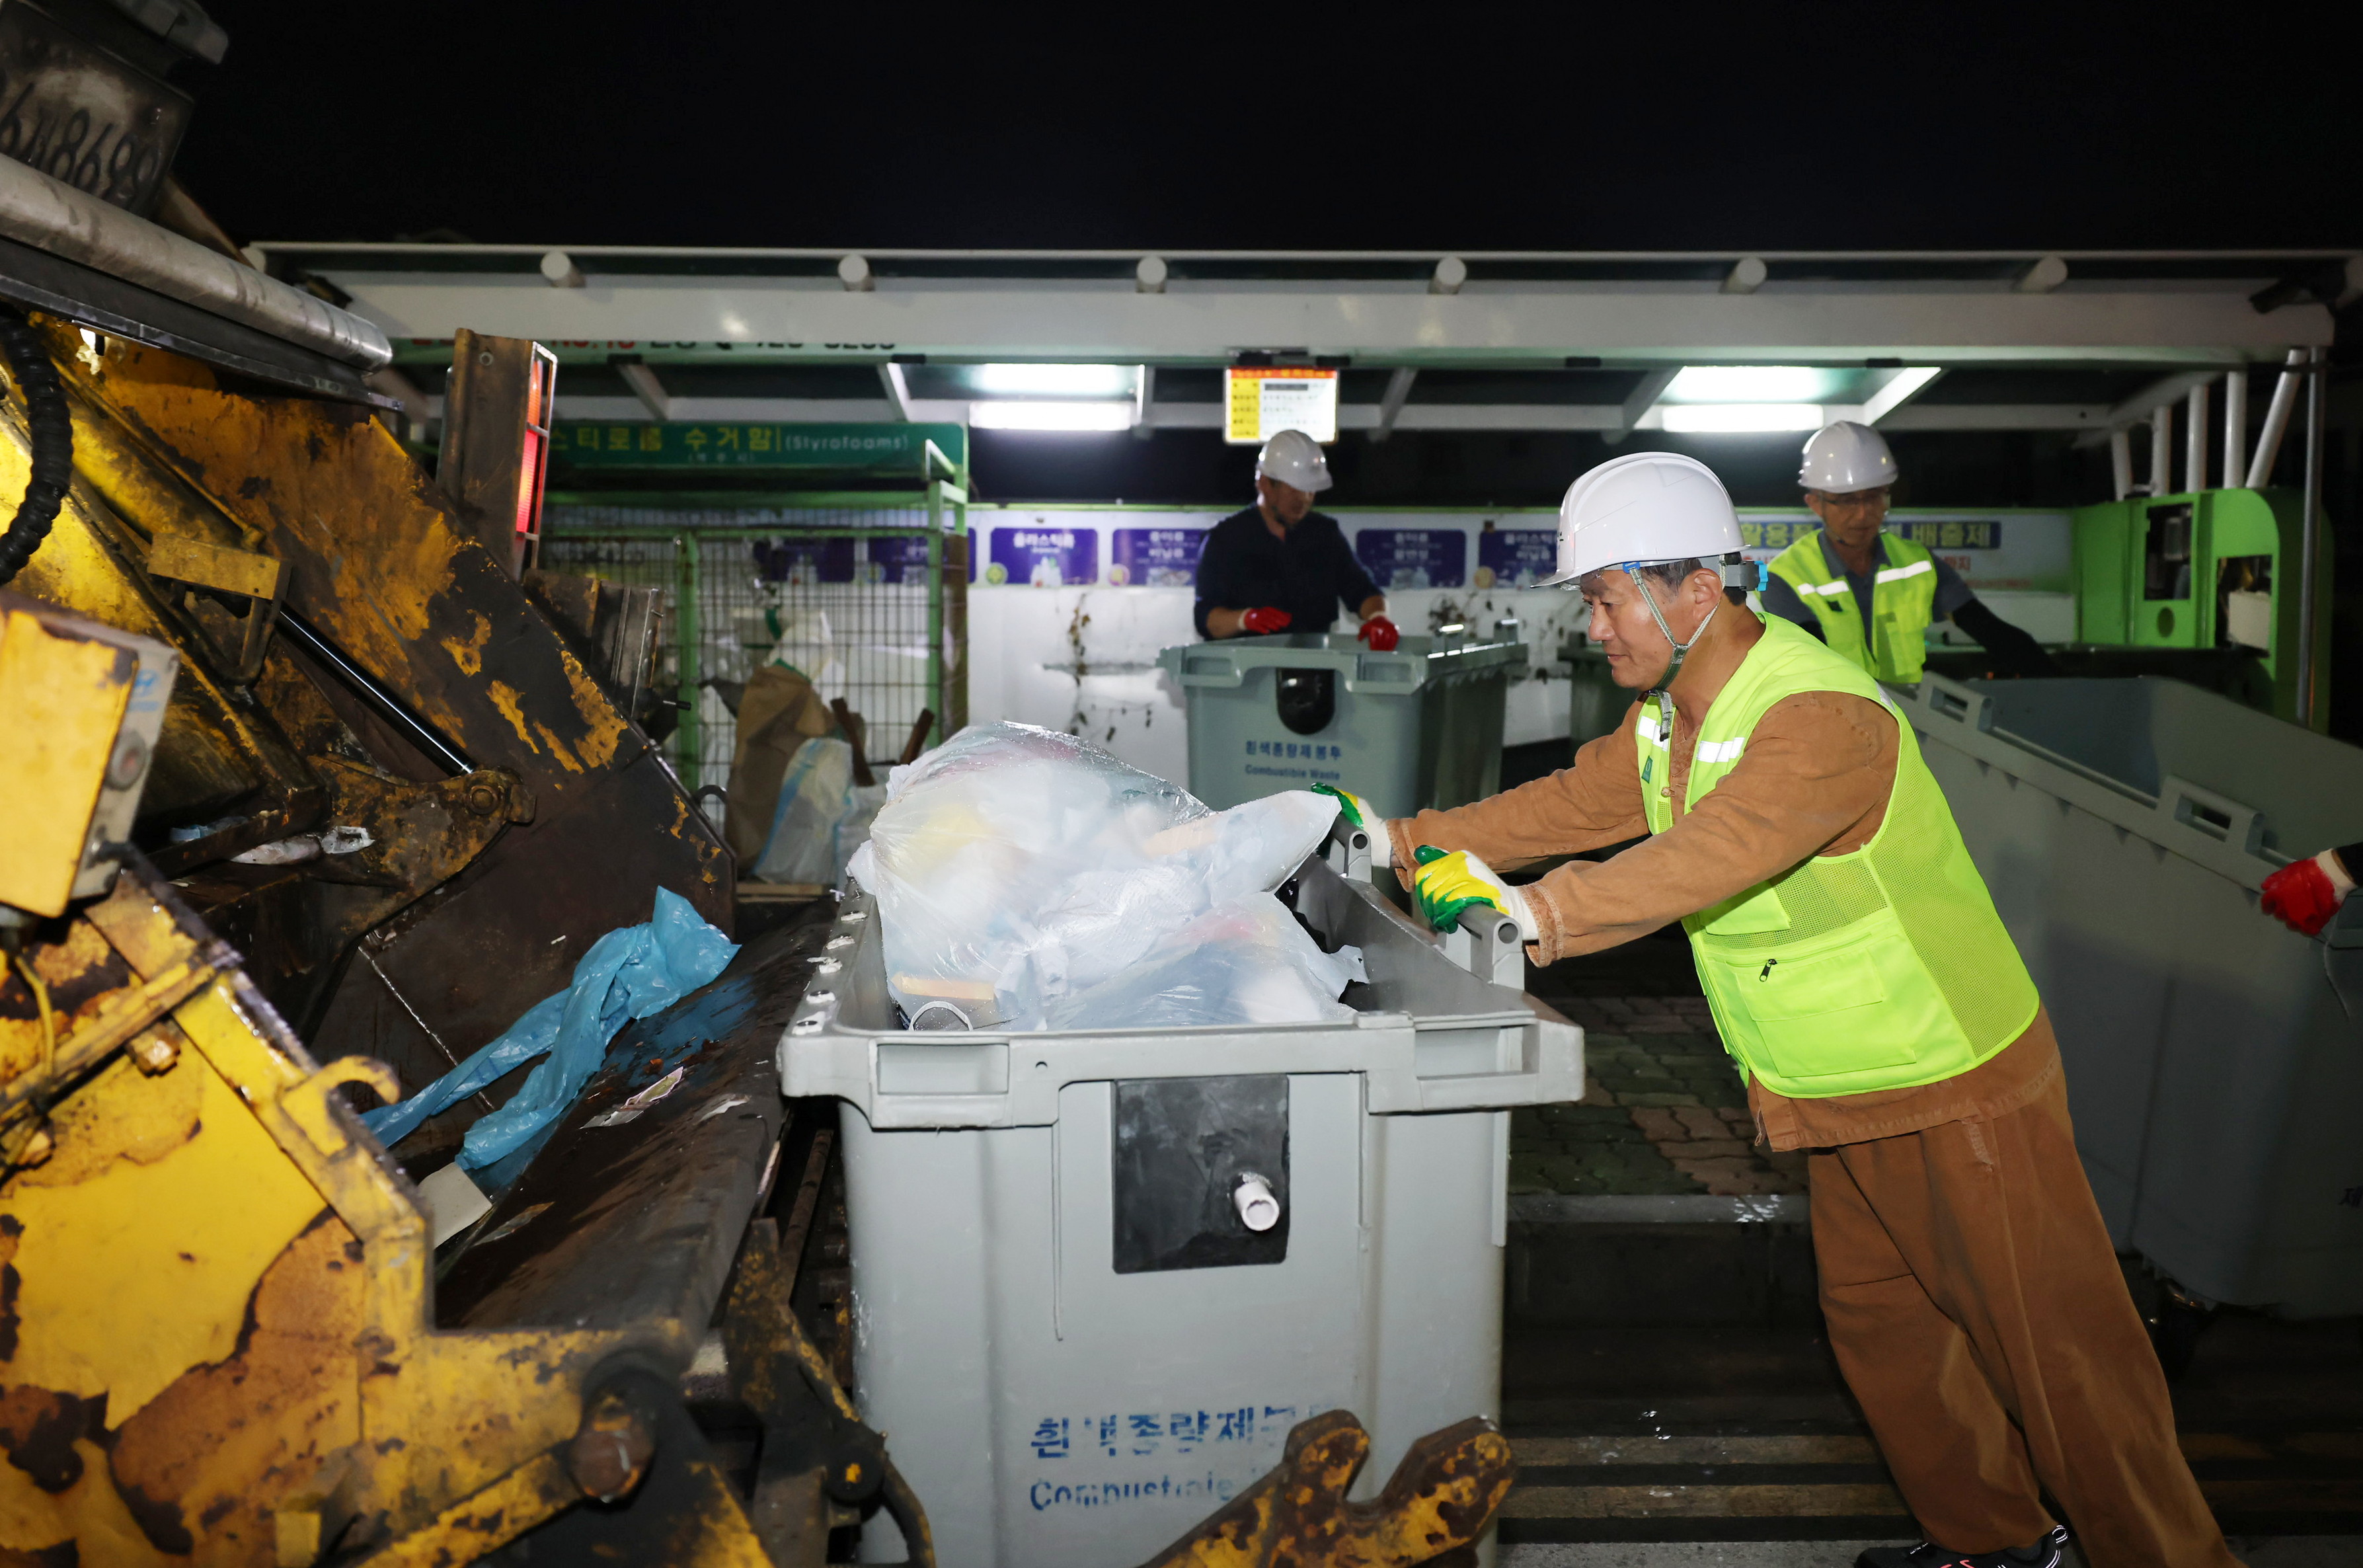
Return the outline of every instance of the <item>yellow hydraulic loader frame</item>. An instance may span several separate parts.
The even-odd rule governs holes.
[[[41,1146],[0,1185],[0,1337],[8,1385],[0,1398],[0,1548],[37,1562],[71,1542],[85,1563],[313,1563],[333,1541],[373,1562],[465,1562],[582,1497],[566,1462],[594,1367],[622,1347],[620,1335],[544,1331],[438,1333],[429,1323],[427,1229],[411,1189],[338,1095],[347,1083],[394,1095],[391,1070],[366,1058],[317,1065],[239,969],[237,956],[177,904],[168,884],[137,866],[17,961],[47,997],[33,1018],[0,1016],[1,1115],[38,1128]],[[756,1554],[688,1552],[680,1561],[763,1563]]]
[[[365,406],[245,384],[183,354],[39,318],[72,404],[75,476],[53,532],[12,586],[175,653],[181,671],[145,766],[137,848],[93,839],[100,773],[127,756],[123,657],[94,652],[81,686],[0,661],[0,724],[43,742],[0,747],[0,873],[50,888],[94,875],[95,894],[0,913],[0,1564],[461,1564],[525,1542],[620,1562],[798,1568],[826,1561],[832,1534],[882,1505],[929,1562],[925,1516],[788,1307],[783,1262],[751,1174],[708,1205],[713,1293],[592,1328],[438,1319],[427,1224],[405,1169],[356,1120],[356,1107],[414,1088],[555,989],[593,937],[645,917],[650,887],[668,884],[727,924],[731,874],[717,838],[578,654]],[[1468,1550],[1509,1486],[1508,1445],[1482,1421],[1426,1439],[1373,1504],[1343,1501],[1368,1438],[1336,1413],[1301,1427],[1280,1470],[1158,1560],[1204,1568],[1414,1564]],[[738,1485],[684,1410],[683,1380],[714,1351],[764,1433],[757,1482]],[[761,1066],[809,968],[797,936],[736,975],[749,1005],[732,1060]],[[0,407],[0,498],[27,483],[32,442],[16,390]],[[234,857],[343,828],[368,837],[353,853],[256,865]],[[778,1138],[777,1085],[745,1113]]]

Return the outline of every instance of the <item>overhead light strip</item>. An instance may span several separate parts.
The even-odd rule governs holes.
[[[1134,402],[1036,400],[982,400],[971,405],[970,422],[976,428],[1053,432],[1100,432],[1126,430],[1135,423],[1136,408]]]

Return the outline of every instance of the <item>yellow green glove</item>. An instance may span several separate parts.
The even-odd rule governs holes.
[[[1392,864],[1392,844],[1386,823],[1361,796],[1325,784],[1316,783],[1313,787],[1315,793],[1332,796],[1339,802],[1339,809],[1349,826],[1364,829],[1370,838],[1371,861],[1374,867],[1385,868]]]
[[[1493,907],[1516,923],[1523,940],[1529,942],[1539,940],[1539,929],[1527,901],[1480,859],[1466,851],[1448,851],[1425,844],[1414,851],[1419,868],[1414,876],[1414,894],[1418,911],[1437,931],[1454,929],[1463,910],[1481,905]]]

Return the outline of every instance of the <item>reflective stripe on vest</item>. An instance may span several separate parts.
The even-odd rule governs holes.
[[[1784,1096],[1814,1098],[1936,1083],[1967,1071],[2010,1044],[2032,1022],[2040,1001],[1912,733],[1901,719],[1896,776],[1880,829],[1868,846],[1841,856],[1816,856],[1683,921],[1718,1029],[1744,1072]],[[1780,700],[1803,693],[1832,690],[1886,703],[1871,678],[1792,624],[1768,615],[1764,633],[1707,710],[1683,798],[1691,808],[1739,762],[1755,725]],[[1654,714],[1638,725],[1645,814],[1653,833],[1672,827],[1672,803],[1647,780],[1665,778],[1670,752],[1651,743]]]
[[[1815,615],[1829,647],[1880,680],[1909,685],[1921,680],[1925,660],[1925,629],[1932,619],[1936,580],[1934,557],[1925,547],[1891,533],[1879,536],[1887,563],[1873,573],[1872,639],[1866,641],[1861,608],[1842,570],[1833,565],[1823,550],[1819,532],[1799,539],[1770,562],[1769,570],[1787,583]]]

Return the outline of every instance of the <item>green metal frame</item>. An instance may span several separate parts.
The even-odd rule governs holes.
[[[926,443],[927,476],[920,490],[742,491],[558,490],[546,495],[545,506],[603,506],[722,511],[899,509],[926,511],[926,523],[884,526],[751,523],[699,525],[631,524],[568,525],[552,517],[547,528],[550,539],[670,541],[674,544],[675,656],[683,694],[693,693],[703,678],[704,628],[701,619],[704,541],[764,534],[789,534],[817,539],[925,536],[927,542],[927,704],[936,719],[926,743],[932,748],[965,726],[967,716],[966,591],[969,553],[966,475],[931,441]],[[684,779],[701,777],[704,728],[694,696],[686,696],[671,748]]]
[[[2297,653],[2302,627],[2302,494],[2295,490],[2226,488],[2104,502],[2074,510],[2072,536],[2079,642],[2100,647],[2204,650],[2219,645],[2216,596],[2224,561],[2260,556],[2271,561],[2272,646],[2256,656],[2271,689],[2271,711],[2280,717],[2326,730],[2331,590],[2329,540],[2323,539],[2322,566],[2315,578],[2314,660],[2317,689],[2313,715],[2301,713]],[[2190,506],[2191,593],[2180,600],[2152,600],[2145,597],[2144,565],[2149,511],[2177,506]]]
[[[699,694],[703,662],[700,584],[702,580],[699,536],[695,531],[682,531],[675,537],[677,699],[682,701],[673,740],[678,775],[682,778],[702,780],[703,728]]]

